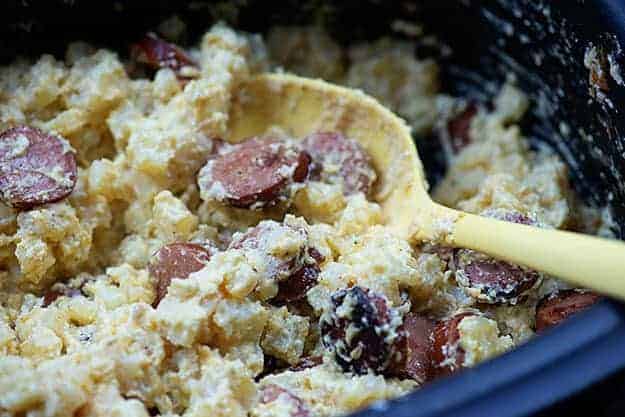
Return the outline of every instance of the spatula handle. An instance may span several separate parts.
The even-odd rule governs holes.
[[[593,289],[600,293],[625,300],[625,242],[595,237],[564,231],[545,229],[491,219],[475,215],[462,213],[456,223],[450,240],[454,246],[472,249],[485,253],[499,259],[526,266],[562,279],[574,285]]]

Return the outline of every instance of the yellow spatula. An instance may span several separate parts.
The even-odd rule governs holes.
[[[381,204],[389,228],[402,237],[411,240],[433,240],[457,247],[473,249],[510,262],[523,265],[563,279],[577,286],[591,288],[601,293],[625,300],[625,243],[568,232],[544,229],[487,218],[451,209],[433,202],[428,193],[421,162],[406,123],[372,98],[359,91],[341,87],[321,81],[283,74],[265,74],[250,79],[239,86],[235,96],[229,122],[230,139],[236,141],[266,132],[269,128],[278,126],[301,138],[316,131],[338,131],[358,141],[369,153],[379,176],[379,185],[375,200]]]

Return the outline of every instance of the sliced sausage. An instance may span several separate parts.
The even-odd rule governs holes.
[[[304,244],[297,250],[283,256],[276,256],[271,250],[274,240],[281,238],[282,235],[295,233],[301,235],[301,241],[306,242],[307,230],[294,228],[289,225],[269,220],[260,222],[258,225],[249,229],[244,233],[235,235],[227,249],[238,249],[259,251],[266,259],[268,264],[266,269],[271,278],[280,281],[285,279],[299,270],[302,266],[302,259],[306,249]]]
[[[536,318],[536,330],[539,332],[558,324],[570,316],[584,310],[600,300],[600,296],[592,292],[575,290],[563,290],[549,296],[540,301],[537,307]]]
[[[282,404],[289,407],[288,413],[289,417],[310,417],[311,413],[310,412],[304,403],[300,398],[289,391],[275,384],[268,384],[261,389],[260,396],[260,402],[263,404],[268,404],[280,400]]]
[[[294,302],[303,299],[308,291],[317,284],[320,271],[319,266],[315,264],[304,266],[286,279],[278,283],[278,294],[272,300],[275,304],[280,305],[287,303]]]
[[[176,242],[162,247],[153,255],[148,267],[149,272],[156,280],[156,298],[153,305],[156,307],[166,295],[169,286],[173,278],[184,279],[188,278],[191,273],[199,271],[209,262],[211,255],[209,251],[204,247],[198,244],[182,242]]]
[[[259,209],[267,205],[275,204],[281,197],[285,197],[286,192],[291,184],[305,180],[307,176],[310,159],[307,153],[299,149],[294,145],[270,139],[252,138],[240,144],[234,145],[228,152],[220,154],[209,160],[201,170],[198,176],[198,182],[202,198],[206,200],[213,200],[224,201],[235,207]]]
[[[376,173],[372,166],[369,156],[357,141],[348,138],[336,132],[313,133],[304,139],[303,146],[311,156],[314,163],[312,178],[326,182],[342,184],[344,193],[350,195],[362,191],[366,196],[371,189],[377,177]]]
[[[435,326],[431,336],[432,346],[431,356],[434,369],[434,373],[438,376],[444,376],[452,373],[463,367],[465,352],[459,345],[460,334],[458,328],[461,321],[465,318],[474,315],[474,313],[467,312],[458,314],[448,319],[438,322]]]
[[[278,287],[278,294],[274,297],[273,302],[280,305],[287,303],[291,303],[303,299],[308,291],[318,283],[318,276],[321,271],[319,264],[323,261],[323,257],[315,248],[309,248],[308,252],[314,263],[306,264],[292,274],[286,279],[279,282]]]
[[[382,374],[387,368],[391,359],[394,355],[395,342],[401,323],[401,317],[398,311],[390,307],[384,297],[361,287],[356,286],[351,288],[337,291],[331,297],[331,309],[323,314],[320,320],[320,328],[323,345],[333,353],[334,358],[344,371],[359,374],[365,374],[371,371]]]
[[[180,79],[189,79],[183,72],[185,67],[197,68],[197,64],[187,53],[177,46],[162,39],[153,33],[148,33],[139,41],[131,45],[130,50],[130,54],[132,59],[137,62],[145,65],[152,69],[169,68],[173,70]]]
[[[272,221],[264,221],[242,234],[236,235],[230,244],[228,249],[259,250],[267,262],[267,270],[270,278],[278,281],[278,294],[270,301],[277,306],[295,302],[303,299],[309,289],[317,284],[320,271],[319,263],[323,262],[323,257],[315,248],[308,246],[307,230]],[[302,245],[299,249],[287,255],[279,257],[272,253],[271,246],[274,240],[287,233],[291,234],[295,233],[301,236]]]
[[[515,304],[531,290],[539,285],[541,281],[541,275],[536,271],[517,265],[491,258],[481,253],[470,250],[461,249],[455,252],[453,263],[457,283],[471,296],[481,302],[494,304],[501,303]],[[482,213],[481,215],[515,223],[529,225],[535,225],[534,221],[528,217],[518,212],[505,210],[490,210]]]
[[[9,206],[21,209],[27,209],[37,206],[58,201],[68,196],[74,189],[77,179],[77,167],[75,154],[68,142],[60,136],[44,132],[36,128],[28,126],[19,126],[6,130],[0,134],[0,199]]]
[[[463,111],[448,121],[446,126],[451,149],[454,154],[458,154],[463,149],[471,143],[470,130],[472,121],[478,111],[478,106],[474,103],[469,103]]]
[[[421,384],[425,383],[433,377],[432,359],[431,356],[432,346],[431,337],[434,326],[434,322],[426,317],[412,313],[408,313],[404,318],[399,332],[400,336],[397,341],[395,357],[390,366],[389,371],[389,375],[405,378],[410,378]]]
[[[540,275],[535,271],[516,265],[486,257],[471,250],[459,250],[454,261],[456,269],[455,274],[457,283],[465,289],[467,293],[481,302],[488,303],[505,303],[514,304],[539,282]]]

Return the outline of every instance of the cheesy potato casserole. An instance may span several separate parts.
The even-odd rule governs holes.
[[[507,221],[608,235],[609,216],[582,205],[571,190],[565,164],[546,149],[532,150],[518,125],[529,103],[512,79],[486,104],[440,94],[436,61],[416,59],[410,42],[383,38],[373,43],[341,46],[318,27],[276,27],[264,39],[217,23],[192,47],[185,49],[151,32],[120,53],[81,43],[69,44],[64,59],[46,54],[33,61],[20,58],[0,69],[0,416],[205,416],[306,417],[344,414],[377,401],[400,396],[428,382],[497,356],[599,299],[594,293],[568,287],[548,276],[468,250],[451,249],[436,242],[407,242],[389,232],[375,194],[378,173],[366,151],[354,140],[338,132],[313,132],[301,138],[278,128],[238,143],[228,140],[229,107],[241,81],[264,71],[288,71],[361,89],[409,121],[417,141],[441,140],[450,168],[432,192],[435,199],[445,205]]]

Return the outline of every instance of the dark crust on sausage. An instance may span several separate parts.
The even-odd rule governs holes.
[[[600,300],[600,296],[590,291],[570,290],[563,290],[543,298],[538,304],[536,314],[536,331],[540,332],[548,328],[556,325],[573,315],[588,308]]]
[[[365,374],[371,371],[378,373],[385,372],[393,356],[395,347],[395,341],[391,336],[399,331],[393,325],[401,325],[394,322],[394,318],[399,313],[391,309],[384,297],[357,286],[337,291],[331,296],[332,306],[331,311],[325,312],[320,321],[320,329],[324,346],[331,351],[336,362],[347,372],[352,372],[356,374]],[[336,313],[340,308],[342,313]]]
[[[28,209],[38,206],[59,201],[68,196],[74,189],[77,179],[77,166],[74,152],[69,146],[68,142],[58,136],[44,132],[36,128],[28,126],[17,126],[0,133],[0,197],[5,204],[20,209]]]

